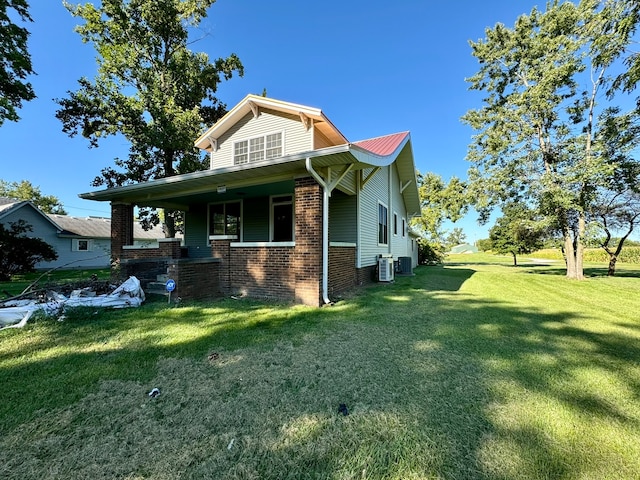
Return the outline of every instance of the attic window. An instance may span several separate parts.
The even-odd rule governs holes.
[[[282,156],[282,132],[269,134],[240,141],[234,143],[234,164],[238,165],[276,158]]]

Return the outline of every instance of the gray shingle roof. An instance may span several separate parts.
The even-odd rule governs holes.
[[[99,217],[75,217],[66,215],[48,214],[48,217],[63,230],[62,234],[93,238],[111,238],[111,222],[109,218]],[[163,238],[164,234],[160,226],[155,227],[149,231],[145,231],[138,222],[134,222],[134,239],[154,239]]]
[[[75,217],[66,215],[52,214],[45,214],[32,204],[33,207],[59,227],[61,231],[61,235],[65,235],[92,238],[111,238],[111,222],[109,218],[99,217]],[[134,224],[134,239],[139,240],[152,240],[163,238],[164,234],[161,227],[157,226],[146,232],[137,221]],[[0,217],[7,215],[11,211],[31,202],[0,196]]]

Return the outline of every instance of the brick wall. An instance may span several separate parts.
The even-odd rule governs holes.
[[[131,276],[134,276],[138,278],[144,288],[150,282],[156,281],[158,275],[163,275],[167,273],[167,269],[169,258],[153,258],[151,259],[122,259],[121,264],[120,275],[119,279],[124,280]]]
[[[178,259],[169,261],[167,272],[169,277],[176,281],[176,288],[172,295],[174,298],[178,297],[195,300],[208,299],[223,295],[222,294],[219,282],[219,270],[222,263],[216,259]]]
[[[218,272],[220,290],[225,294],[231,293],[231,272],[236,266],[231,262],[230,249],[230,245],[231,241],[227,239],[223,240],[211,240],[211,256],[220,260],[221,262]]]
[[[123,246],[133,244],[133,226],[134,224],[133,205],[115,202],[111,202],[111,258],[112,264],[115,268],[119,267],[123,252]]]
[[[330,246],[329,251],[329,275],[328,288],[330,296],[347,290],[352,289],[358,285],[358,279],[355,266],[356,258],[356,251],[355,247],[335,246]]]
[[[369,266],[357,269],[356,268],[357,285],[363,285],[372,284],[377,281],[376,276],[377,268],[374,264],[373,266]]]
[[[271,298],[290,301],[295,299],[295,273],[293,268],[294,258],[294,247],[233,247],[230,252],[230,262],[231,266],[230,279],[231,293],[238,293],[254,297]]]
[[[158,248],[134,248],[130,247],[122,249],[121,254],[121,258],[126,259],[143,259],[166,258],[176,259],[181,258],[181,239],[160,239]]]
[[[293,267],[295,278],[295,302],[308,305],[319,306],[322,302],[321,296],[322,274],[322,206],[323,198],[322,187],[311,177],[295,179],[295,245]]]

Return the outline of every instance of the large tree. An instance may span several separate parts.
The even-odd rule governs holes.
[[[26,180],[18,182],[8,182],[0,179],[0,196],[12,198],[19,200],[23,200],[30,201],[45,213],[66,215],[63,205],[57,197],[52,195],[43,195],[39,187]]]
[[[85,22],[76,28],[83,41],[92,43],[98,54],[98,72],[93,80],[84,77],[79,80],[80,89],[68,93],[68,98],[58,100],[61,107],[55,116],[63,122],[63,131],[72,136],[80,134],[89,140],[91,146],[97,146],[100,139],[110,135],[122,134],[131,143],[127,159],[115,158],[116,168],[106,166],[92,184],[111,187],[157,179],[204,169],[208,165],[193,143],[205,126],[212,124],[226,112],[226,107],[215,95],[221,79],[230,79],[234,73],[243,75],[243,66],[235,54],[211,62],[207,54],[189,51],[189,32],[200,23],[215,0],[101,0],[99,8],[89,2],[83,5],[65,4],[71,13]],[[175,212],[165,211],[163,217],[166,237],[175,236]],[[155,210],[141,209],[139,215],[144,225],[157,224],[160,220]]]
[[[29,14],[27,0],[0,0],[0,127],[5,120],[14,121],[19,121],[17,110],[22,107],[22,102],[32,100],[35,96],[32,85],[26,81],[27,76],[34,74],[32,67],[31,58],[27,46],[29,34],[28,29],[13,22],[10,14],[10,10],[17,14],[23,23],[33,21]]]
[[[473,164],[469,173],[476,206],[485,216],[494,207],[515,201],[536,206],[540,212],[553,219],[562,235],[568,278],[583,279],[583,242],[588,214],[602,187],[608,184],[617,167],[615,158],[607,153],[602,131],[622,113],[612,102],[617,87],[607,73],[630,42],[635,26],[622,23],[623,10],[617,1],[582,0],[578,6],[571,2],[550,1],[544,13],[534,8],[529,15],[520,16],[512,29],[500,24],[486,30],[486,38],[470,44],[480,66],[478,73],[469,79],[472,89],[487,92],[482,108],[469,111],[462,119],[478,131],[467,157]],[[638,117],[637,109],[623,114]]]

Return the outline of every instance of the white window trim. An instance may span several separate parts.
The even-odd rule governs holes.
[[[387,228],[386,243],[380,243],[379,232],[377,227],[376,230],[376,237],[378,246],[389,246],[389,210],[388,206],[384,202],[378,201],[376,216],[376,226],[378,227],[380,225],[379,208],[381,204],[386,210],[387,224],[386,222]]]
[[[82,238],[78,239],[79,238],[75,238],[73,239],[72,240],[72,251],[77,252],[89,252],[93,251],[93,240],[91,239]],[[82,241],[86,241],[87,243],[87,249],[80,249],[79,246],[79,242]]]
[[[207,237],[209,241],[217,239],[225,239],[236,240],[242,243],[244,232],[244,211],[243,213],[244,204],[243,199],[237,200],[230,200],[218,202],[212,202],[207,204]],[[210,208],[212,205],[216,205],[232,203],[237,203],[235,202],[240,202],[240,235],[238,239],[236,236],[230,235],[210,235],[209,233],[211,230],[211,219]]]
[[[295,242],[295,199],[293,194],[279,194],[277,195],[270,195],[269,200],[270,204],[269,215],[269,235],[270,243],[275,243],[272,241],[274,233],[274,205],[283,205],[290,204],[292,209],[292,242]],[[286,196],[290,196],[292,200],[286,201],[274,202],[274,198],[280,197],[284,197]]]
[[[232,145],[232,152],[233,165],[244,165],[254,163],[261,161],[266,161],[281,157],[285,155],[285,134],[284,130],[269,132],[264,134],[246,138],[235,140]],[[281,149],[280,156],[278,157],[267,158],[267,136],[279,134],[281,135]],[[250,153],[251,155],[250,144],[251,140],[260,139],[258,138],[263,138],[263,146],[264,157],[262,160],[254,161],[250,161]],[[244,163],[237,163],[236,160],[235,148],[237,144],[242,142],[247,142],[247,161]]]
[[[407,223],[405,218],[403,216],[402,218],[402,237],[404,238],[406,237],[407,229]]]
[[[399,219],[397,212],[394,211],[393,214],[393,236],[396,237],[398,236],[399,228],[398,218]]]

